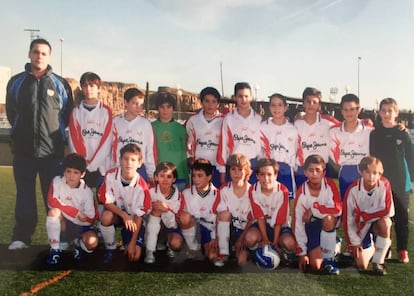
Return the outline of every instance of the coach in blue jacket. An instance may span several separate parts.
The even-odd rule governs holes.
[[[67,81],[53,72],[49,64],[51,57],[51,46],[46,39],[34,39],[30,45],[29,55],[30,63],[26,64],[25,71],[12,77],[7,85],[6,104],[7,117],[12,127],[11,137],[12,141],[14,180],[16,185],[16,192],[15,223],[12,236],[12,242],[9,246],[10,250],[27,248],[30,244],[37,222],[36,191],[36,176],[39,174],[44,203],[47,211],[47,197],[49,185],[53,177],[61,173],[61,164],[64,154],[65,140],[65,131],[73,105],[72,91]]]

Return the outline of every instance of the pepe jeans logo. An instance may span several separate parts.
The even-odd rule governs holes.
[[[201,146],[202,149],[205,145],[208,148],[214,147],[218,147],[218,143],[213,142],[210,138],[208,141],[203,141],[199,139],[197,139],[197,145]]]
[[[319,143],[315,141],[311,143],[303,142],[302,143],[302,148],[308,150],[316,150],[320,148],[320,147],[324,147],[327,146],[327,143]]]
[[[118,139],[119,143],[124,144],[134,143],[136,144],[143,145],[143,142],[138,140],[133,139],[135,138],[129,137],[125,137],[125,138],[121,136],[120,135]]]
[[[280,151],[278,152],[282,151],[289,152],[289,150],[282,144],[270,144],[270,150],[275,151]]]
[[[363,156],[362,157],[366,156],[366,153],[357,152],[353,150],[352,150],[348,152],[347,152],[343,150],[341,150],[341,155],[342,155],[346,158],[351,158],[351,159],[355,158],[359,156]]]
[[[234,134],[233,136],[233,140],[239,142],[245,143],[245,144],[249,142],[252,142],[254,144],[256,143],[254,139],[251,138],[247,135],[242,135]]]
[[[87,130],[89,129],[83,129],[82,131],[82,135],[85,136],[89,135],[90,136],[98,135],[102,137],[103,135],[103,133],[99,132],[92,128],[91,129]]]

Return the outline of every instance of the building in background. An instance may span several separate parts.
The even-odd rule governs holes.
[[[7,85],[8,82],[11,77],[11,68],[0,66],[0,128],[9,128],[10,126],[8,122],[6,117],[5,106],[6,89]]]

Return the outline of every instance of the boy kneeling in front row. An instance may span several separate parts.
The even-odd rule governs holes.
[[[363,270],[367,269],[370,260],[372,259],[373,272],[378,275],[386,275],[386,270],[384,264],[384,260],[388,249],[391,245],[391,227],[392,223],[391,219],[394,215],[394,206],[390,183],[386,178],[382,177],[383,169],[382,161],[372,156],[362,158],[359,164],[359,170],[362,177],[355,181],[348,189],[345,195],[343,206],[343,226],[346,237],[357,267]]]
[[[82,178],[85,174],[86,170],[86,160],[75,152],[66,156],[63,163],[64,172],[62,176],[56,176],[53,180],[48,193],[48,201],[49,211],[46,220],[46,229],[51,249],[47,261],[48,264],[57,264],[60,259],[62,251],[59,246],[61,232],[65,232],[67,239],[74,242],[75,247],[74,254],[74,259],[80,259],[83,252],[91,253],[98,246],[98,239],[94,229],[93,224],[98,216],[92,190],[87,186]]]
[[[121,148],[120,153],[120,167],[113,168],[107,172],[103,185],[100,187],[98,195],[100,202],[104,203],[105,209],[101,216],[101,223],[100,228],[105,244],[106,249],[104,257],[104,263],[110,263],[112,260],[113,252],[116,248],[115,232],[115,227],[121,227],[122,240],[125,245],[125,255],[127,255],[129,261],[138,261],[141,256],[144,240],[145,228],[143,224],[143,217],[149,210],[151,205],[151,201],[147,184],[137,171],[142,164],[142,156],[140,148],[135,144],[130,143]]]

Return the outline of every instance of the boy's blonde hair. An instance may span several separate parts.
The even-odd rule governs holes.
[[[363,158],[362,158],[359,164],[358,163],[358,168],[360,172],[367,170],[369,165],[374,164],[380,167],[380,172],[382,175],[384,171],[382,162],[381,161],[381,160],[373,156],[367,156]]]
[[[251,168],[249,159],[247,157],[240,153],[237,153],[230,155],[226,163],[226,169],[227,175],[229,175],[230,169],[230,168],[235,166],[240,168],[244,170],[246,176],[245,177],[245,181],[247,181],[250,177],[252,173],[252,169]]]

